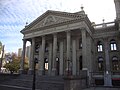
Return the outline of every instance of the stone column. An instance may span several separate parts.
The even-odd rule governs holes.
[[[40,54],[41,55],[40,60],[40,64],[39,75],[44,75],[45,71],[44,70],[44,62],[45,50],[45,36],[42,36],[42,42]]]
[[[56,61],[57,49],[57,34],[56,32],[53,36],[53,60],[52,73],[53,76],[57,74],[56,67]]]
[[[114,0],[116,12],[116,21],[118,22],[119,26],[119,33],[120,31],[120,0]]]
[[[41,46],[42,46],[40,41],[39,46],[39,50],[38,63],[38,75],[40,71],[41,59],[41,52],[42,54],[41,50],[42,52]]]
[[[92,39],[90,35],[88,33],[86,40],[87,38],[86,43],[87,44],[86,47],[87,45],[86,50],[87,48],[86,53],[87,53],[86,57],[87,63],[86,61],[87,65],[87,69],[88,68],[87,72],[88,76],[88,84],[89,86],[91,82],[89,81],[93,81],[92,80],[91,76],[92,77],[90,73],[91,72],[93,72],[92,68],[93,64],[92,60],[93,62],[92,55]]]
[[[105,45],[104,43],[105,47],[105,65],[104,78],[104,86],[112,86],[112,80],[111,75],[110,62],[109,54],[109,50],[108,45],[109,47],[108,41],[109,40],[105,39]]]
[[[64,54],[63,51],[63,41],[61,41],[60,44],[60,75],[61,75],[65,74],[62,72],[64,72],[63,67],[64,69],[64,65],[63,61],[64,63],[63,54]]]
[[[116,11],[116,15],[117,17],[115,18],[120,19],[120,0],[114,0]]]
[[[34,57],[35,45],[35,38],[32,38],[31,47],[31,52],[29,65],[29,70],[28,74],[33,74],[33,69],[34,61]]]
[[[21,75],[22,74],[24,73],[24,65],[25,57],[26,45],[26,41],[27,40],[23,39],[23,46],[22,57],[20,65],[20,71],[19,69]]]
[[[86,30],[84,29],[81,30],[82,38],[82,60],[83,64],[82,62],[83,67],[82,70],[87,70],[87,57],[86,59],[87,55],[87,47],[86,49],[87,45],[86,42],[87,44],[86,39],[87,41],[86,36]]]
[[[77,73],[76,67],[77,63],[76,62],[76,40],[74,38],[72,41],[72,75],[76,75],[77,74],[76,71]]]
[[[67,53],[66,51],[67,55],[67,59],[66,63],[67,63],[66,69],[66,73],[67,75],[71,75],[72,74],[71,69],[71,62],[72,64],[71,59],[71,49],[70,51],[71,45],[71,32],[69,31],[65,32],[67,33]]]
[[[52,43],[50,41],[49,46],[49,53],[48,66],[48,75],[51,75],[52,69]]]

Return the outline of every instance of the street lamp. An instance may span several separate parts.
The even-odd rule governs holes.
[[[33,79],[32,90],[35,90],[35,86],[36,78],[36,63],[38,63],[38,59],[36,57],[34,60],[34,64],[33,67],[34,65],[33,75]]]

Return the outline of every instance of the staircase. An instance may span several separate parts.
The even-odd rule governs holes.
[[[64,84],[63,77],[61,76],[36,76],[36,89],[41,90],[64,90]],[[33,87],[32,86],[33,76],[31,75],[0,75],[0,85],[15,86],[17,87],[28,88],[28,90],[31,90],[29,89]]]

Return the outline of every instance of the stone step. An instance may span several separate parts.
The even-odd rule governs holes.
[[[50,87],[51,89],[52,90],[63,90],[64,86],[64,82],[62,76],[58,77],[60,76],[36,76],[36,88],[44,90],[49,90]],[[32,86],[32,82],[33,84],[32,80],[33,76],[31,75],[18,75],[20,76],[10,77],[6,80],[4,80],[0,83],[3,85],[16,86],[22,87],[29,88],[33,87]]]

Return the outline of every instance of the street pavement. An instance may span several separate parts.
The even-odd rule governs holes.
[[[91,88],[82,89],[85,90],[120,90],[120,88],[108,87],[89,87]]]
[[[1,85],[0,83],[0,90],[33,90],[30,88],[21,87],[15,86],[5,85]]]
[[[16,86],[6,85],[1,85],[0,83],[0,90],[33,90],[30,88],[20,87]],[[120,90],[120,88],[108,87],[89,87],[91,88],[82,89],[85,90]],[[37,90],[42,90],[40,89],[34,89]],[[50,90],[50,89],[49,88],[49,90]]]

